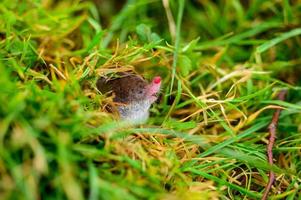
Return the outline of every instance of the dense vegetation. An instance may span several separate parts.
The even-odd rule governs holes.
[[[270,193],[271,199],[301,199],[301,141],[300,137],[301,127],[301,66],[301,2],[297,0],[227,0],[205,1],[189,0],[130,0],[126,1],[112,0],[76,1],[36,0],[1,0],[0,8],[0,199],[127,199],[260,199],[268,180],[268,171],[273,170],[276,174],[276,181]],[[94,86],[99,75],[134,69],[148,79],[159,74],[163,78],[163,86],[159,102],[151,108],[151,117],[147,124],[137,127],[117,122],[114,115],[106,112],[106,107],[113,99],[102,94]],[[275,166],[270,166],[266,159],[267,129],[275,108],[283,108],[277,130],[277,138],[274,150]],[[282,88],[289,91],[285,102],[274,99]]]

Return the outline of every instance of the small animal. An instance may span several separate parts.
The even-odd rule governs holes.
[[[149,116],[149,109],[153,103],[157,100],[157,96],[160,90],[161,84],[161,76],[155,76],[151,83],[149,83],[139,75],[128,72],[118,72],[116,77],[112,78],[102,77],[98,79],[97,84],[97,88],[101,93],[105,93],[112,92],[114,98],[113,100],[116,106],[120,116],[121,120],[126,121],[132,124],[138,124],[145,123]]]

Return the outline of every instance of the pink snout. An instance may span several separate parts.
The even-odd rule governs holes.
[[[148,92],[147,93],[149,97],[150,98],[152,103],[156,101],[157,99],[157,94],[159,93],[161,85],[161,78],[160,76],[156,76],[152,81],[148,88]]]

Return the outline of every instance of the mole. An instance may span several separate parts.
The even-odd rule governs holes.
[[[98,90],[102,93],[106,93],[111,92],[115,98],[113,100],[116,106],[121,120],[126,121],[132,124],[141,124],[146,122],[149,117],[149,110],[152,104],[157,100],[161,85],[161,77],[159,76],[154,77],[150,84],[143,78],[140,75],[129,72],[116,72],[117,77],[111,78],[104,77],[100,77],[97,81],[96,85]]]

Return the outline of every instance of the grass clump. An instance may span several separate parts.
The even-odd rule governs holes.
[[[270,194],[272,199],[300,199],[300,173],[301,169],[300,152],[301,93],[300,88],[300,22],[301,8],[297,1],[183,1],[150,1],[146,0],[110,1],[30,1],[3,0],[0,5],[0,199],[257,199],[261,197],[268,179],[268,170],[276,172],[276,182]],[[129,127],[116,119],[104,109],[112,100],[95,89],[95,82],[100,75],[134,69],[149,79],[157,74],[163,77],[163,87],[160,101],[151,108],[151,117],[146,125],[138,127]],[[275,108],[283,108],[274,149],[275,165],[271,167],[266,160],[267,128]],[[287,102],[275,100],[276,93],[282,89],[288,89]]]

